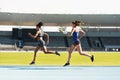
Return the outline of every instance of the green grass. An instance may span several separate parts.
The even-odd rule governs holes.
[[[120,52],[89,52],[89,53],[94,55],[95,57],[95,61],[93,62],[91,62],[89,58],[85,56],[82,56],[75,52],[72,54],[71,65],[72,66],[120,66]],[[18,65],[25,66],[29,65],[30,61],[31,62],[33,58],[33,52],[0,52],[0,65]],[[36,65],[39,66],[48,66],[46,65],[53,66],[61,66],[66,62],[68,54],[67,52],[61,52],[61,56],[60,57],[52,54],[45,54],[41,52],[38,52],[36,61]]]

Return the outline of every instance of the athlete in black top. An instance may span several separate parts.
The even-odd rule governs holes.
[[[30,33],[28,33],[29,36],[35,39],[37,39],[38,43],[38,44],[34,52],[34,56],[33,60],[30,64],[30,65],[35,64],[36,56],[36,54],[40,48],[42,48],[45,54],[55,54],[59,56],[61,55],[56,51],[48,51],[45,44],[46,44],[47,44],[49,43],[49,36],[46,32],[45,34],[41,28],[41,26],[44,24],[41,22],[39,22],[36,26],[36,33],[37,34],[33,35]],[[43,39],[43,36],[46,36],[47,38],[47,39],[46,43],[45,42]]]

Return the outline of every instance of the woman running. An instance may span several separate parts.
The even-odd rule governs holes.
[[[50,43],[49,42],[49,36],[46,32],[45,34],[41,28],[42,25],[43,27],[43,23],[41,22],[39,22],[36,26],[36,33],[37,34],[33,35],[30,33],[28,33],[29,36],[35,39],[37,39],[38,43],[38,44],[34,52],[34,56],[33,60],[30,64],[30,65],[35,64],[36,56],[37,53],[40,48],[43,49],[44,53],[47,54],[55,54],[59,56],[61,55],[56,51],[48,51],[46,47],[45,42],[43,39],[43,36],[46,36],[47,40],[46,39],[46,44]]]
[[[80,55],[82,55],[90,57],[90,58],[93,63],[94,59],[94,56],[87,53],[88,52],[83,52],[82,49],[81,45],[80,40],[85,34],[85,32],[81,29],[79,29],[76,27],[80,25],[80,21],[74,21],[76,22],[72,22],[71,27],[72,25],[72,29],[70,35],[71,36],[73,37],[73,42],[74,42],[69,51],[68,50],[69,55],[68,53],[68,59],[66,63],[63,65],[66,66],[70,65],[71,53],[72,55],[73,50],[77,48],[77,52],[78,51]],[[81,35],[79,38],[79,31]]]

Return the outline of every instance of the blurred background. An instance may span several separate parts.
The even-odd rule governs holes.
[[[120,1],[118,0],[109,0],[111,1],[105,0],[0,0],[0,50],[4,51],[9,50],[16,50],[16,51],[20,50],[27,51],[34,50],[37,44],[37,41],[33,39],[28,36],[28,32],[35,34],[35,27],[38,22],[42,21],[45,25],[41,28],[50,35],[50,43],[51,44],[47,45],[49,49],[62,51],[66,51],[71,45],[73,43],[72,41],[72,37],[68,37],[66,33],[71,31],[71,27],[70,25],[72,21],[79,20],[83,22],[84,23],[80,26],[86,33],[85,37],[81,38],[81,42],[83,49],[83,50],[92,51],[120,51],[120,7],[119,5]]]

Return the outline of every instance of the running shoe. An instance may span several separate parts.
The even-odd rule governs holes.
[[[91,58],[90,58],[93,63],[94,60],[94,56],[93,54]]]
[[[56,50],[55,54],[59,56],[60,56],[60,52],[59,54]]]
[[[65,67],[70,65],[70,63],[65,63],[64,66]]]
[[[30,64],[31,65],[35,64],[36,63],[32,61]]]

